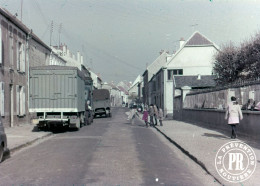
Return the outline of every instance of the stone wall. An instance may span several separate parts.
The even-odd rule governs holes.
[[[182,109],[182,110],[174,114],[174,119],[183,121],[196,124],[201,126],[215,129],[219,129],[226,132],[231,134],[231,127],[227,124],[227,120],[225,120],[225,111],[223,110],[198,109]],[[243,111],[243,120],[241,120],[239,125],[237,127],[237,131],[238,135],[241,135],[249,137],[253,139],[260,139],[260,112],[256,111]]]

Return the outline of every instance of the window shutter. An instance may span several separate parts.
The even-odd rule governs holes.
[[[24,44],[22,44],[21,48],[22,46],[22,53],[21,66],[21,71],[24,72],[25,72],[25,51]]]
[[[20,113],[20,96],[19,85],[16,85],[16,108],[17,114],[19,117]]]
[[[5,114],[5,112],[4,107],[5,109],[4,104],[4,99],[5,101],[4,96],[4,82],[1,82],[1,87],[0,85],[1,92],[0,96],[1,94],[0,100],[1,98],[1,116],[4,116]]]
[[[22,107],[23,110],[22,115],[26,115],[25,108],[26,108],[25,101],[25,87],[23,87],[22,91],[23,89],[22,94],[23,94],[22,98],[23,98],[22,103],[23,107],[22,105],[23,109]]]
[[[22,95],[23,89],[23,87],[19,87],[19,103],[20,109],[19,107],[20,111],[19,109],[19,115],[20,117],[23,113],[23,108],[22,110],[23,106],[23,100],[22,102],[23,98],[22,100],[23,94]]]
[[[2,37],[1,24],[0,25],[0,64],[2,64],[2,59],[3,61],[2,54]]]
[[[19,55],[19,43],[17,40],[16,46],[17,44],[16,49],[16,53],[17,59],[16,57],[17,63],[17,69],[19,72],[20,68]]]

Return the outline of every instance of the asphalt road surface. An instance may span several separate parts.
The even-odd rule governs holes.
[[[112,111],[112,118],[98,118],[94,119],[94,123],[89,126],[85,126],[78,131],[61,131],[56,133],[51,137],[18,152],[0,164],[0,185],[75,185],[160,185],[209,185],[208,181],[212,179],[180,152],[172,147],[173,145],[163,139],[157,131],[153,128],[146,128],[142,120],[136,119],[132,125],[127,119],[127,108],[114,108]]]

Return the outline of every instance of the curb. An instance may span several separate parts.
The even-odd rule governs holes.
[[[14,148],[8,150],[10,154],[13,154],[14,152],[19,150],[25,147],[27,147],[42,139],[46,138],[52,135],[53,135],[53,133],[49,133],[41,137],[39,137],[23,144],[19,145],[15,147],[12,147]]]
[[[204,170],[206,171],[206,173],[213,177],[215,181],[222,185],[225,185],[219,181],[212,173],[210,173],[203,162],[199,160],[193,155],[188,152],[190,151],[185,150],[182,146],[177,143],[169,137],[159,129],[156,127],[154,127],[157,131],[163,135],[166,139],[178,148],[182,152],[197,164]]]
[[[187,156],[197,164],[204,170],[205,170],[207,174],[208,174],[212,177],[213,177],[215,181],[222,185],[225,185],[219,181],[212,173],[210,173],[202,161],[198,160],[195,156],[189,153],[190,152],[186,150],[180,145],[169,137],[159,129],[155,126],[153,127],[161,134],[171,143],[176,146],[179,150]],[[142,119],[138,117],[140,121],[141,119],[142,123],[143,121]]]

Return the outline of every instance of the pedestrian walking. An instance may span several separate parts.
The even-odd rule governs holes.
[[[163,112],[162,108],[157,109],[159,110],[158,113],[158,117],[160,124],[160,126],[163,126],[162,122],[163,118]]]
[[[154,108],[152,103],[149,107],[149,111],[150,121],[150,126],[154,126],[154,120],[153,122],[154,112]]]
[[[232,96],[231,99],[231,103],[228,104],[226,112],[225,119],[228,119],[228,123],[231,127],[232,131],[231,138],[233,139],[237,137],[236,131],[236,127],[239,123],[239,117],[241,121],[243,118],[243,117],[240,106],[236,100],[236,97]]]
[[[154,119],[155,123],[153,124],[157,125],[158,111],[157,107],[158,106],[154,105]]]
[[[143,119],[146,125],[147,128],[148,126],[148,116],[149,114],[146,107],[145,106],[143,113],[142,121]]]
[[[138,108],[134,107],[130,110],[129,118],[127,119],[131,121],[131,123],[132,125],[137,114],[137,109]]]

